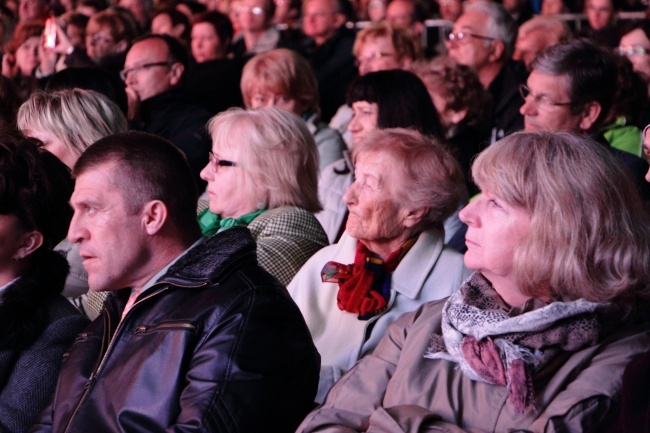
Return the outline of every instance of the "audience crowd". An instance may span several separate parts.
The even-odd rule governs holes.
[[[424,432],[650,432],[650,9],[646,0],[137,0],[0,0],[0,433],[49,432]]]

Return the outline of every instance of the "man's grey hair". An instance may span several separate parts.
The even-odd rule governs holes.
[[[466,6],[464,10],[465,13],[473,11],[483,14],[487,17],[486,26],[486,36],[502,41],[504,44],[504,59],[509,59],[512,55],[517,34],[517,26],[514,19],[502,5],[496,3],[481,1],[477,1]]]

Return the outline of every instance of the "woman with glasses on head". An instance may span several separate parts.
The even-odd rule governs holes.
[[[257,243],[257,254],[260,265],[284,284],[288,284],[306,260],[328,243],[325,233],[313,214],[321,208],[317,193],[318,173],[318,153],[312,136],[304,122],[293,113],[272,106],[247,111],[233,108],[212,118],[207,126],[212,138],[212,150],[209,164],[201,171],[201,178],[208,182],[209,208],[199,215],[199,221],[204,235],[208,236],[237,225],[247,225]]]
[[[0,432],[25,432],[50,400],[55,387],[64,353],[77,335],[89,323],[61,294],[68,270],[65,258],[51,249],[65,237],[72,214],[68,201],[73,189],[73,183],[65,166],[47,151],[40,149],[38,140],[24,138],[18,131],[5,129],[0,132]]]
[[[424,431],[473,432],[529,431],[534,432],[569,432],[604,431],[618,411],[622,371],[631,360],[647,350],[650,340],[648,307],[650,286],[650,221],[637,192],[609,151],[586,138],[568,133],[526,132],[511,135],[488,147],[473,163],[474,179],[484,192],[461,211],[461,219],[468,224],[465,264],[476,271],[448,299],[424,304],[420,309],[399,318],[388,330],[373,354],[365,357],[333,387],[323,405],[307,417],[297,432],[336,431],[418,432]]]

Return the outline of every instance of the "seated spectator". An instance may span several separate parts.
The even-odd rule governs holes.
[[[463,12],[463,2],[460,0],[439,0],[439,8],[440,18],[451,22],[455,22],[460,16]]]
[[[403,129],[389,129],[369,132],[354,148],[355,179],[342,198],[349,210],[345,232],[337,244],[322,249],[307,262],[287,288],[302,312],[321,357],[321,375],[317,399],[320,403],[331,386],[363,356],[372,352],[389,325],[403,313],[414,310],[425,302],[449,296],[465,279],[468,274],[462,263],[462,255],[444,245],[443,223],[467,197],[460,168],[451,154],[444,150],[441,145],[426,138],[417,132]]]
[[[544,16],[553,16],[561,14],[567,14],[571,12],[564,0],[541,0],[541,9],[540,13]]]
[[[348,85],[356,77],[357,73],[352,52],[355,36],[354,32],[344,26],[351,12],[351,6],[348,0],[304,0],[302,12],[302,30],[308,39],[305,41],[307,56],[316,74],[320,96],[320,103],[323,121],[328,122],[338,109],[345,101],[345,93]]]
[[[625,172],[636,186],[643,200],[650,206],[650,186],[643,180],[649,163],[636,156],[612,147],[603,135],[601,129],[604,125],[613,103],[618,83],[617,62],[614,53],[586,39],[576,39],[556,45],[539,54],[531,65],[531,71],[526,85],[519,88],[524,101],[521,112],[524,116],[525,131],[568,131],[588,135],[595,141],[610,151],[626,168]]]
[[[552,46],[567,40],[571,37],[571,33],[566,23],[554,17],[548,16],[536,16],[520,25],[518,31],[513,56],[513,60],[522,62],[528,71],[533,60],[539,53]]]
[[[127,127],[126,119],[119,107],[104,96],[93,91],[78,89],[68,89],[47,93],[35,92],[18,110],[18,126],[25,135],[39,139],[45,148],[71,169],[85,149],[101,138],[117,133],[126,131]],[[63,295],[72,299],[74,304],[87,316],[92,319],[99,315],[105,296],[98,293],[89,293],[87,297],[88,287],[87,274],[82,265],[82,259],[79,254],[78,245],[64,239],[55,249],[65,255],[70,266],[70,271],[65,282]]]
[[[641,130],[637,125],[641,114],[648,104],[648,90],[645,80],[638,74],[633,71],[633,66],[625,57],[615,57],[618,69],[616,89],[613,102],[609,112],[601,127],[600,131],[612,147],[641,157],[641,145],[642,141]]]
[[[319,358],[302,317],[282,285],[258,266],[254,241],[247,229],[238,226],[208,239],[202,238],[196,216],[197,191],[186,158],[172,143],[154,135],[140,132],[125,132],[99,139],[80,156],[73,171],[76,183],[70,202],[75,212],[67,235],[71,241],[79,243],[92,290],[110,292],[100,316],[86,330],[86,334],[74,342],[63,366],[53,400],[32,427],[32,432],[118,432],[191,431],[218,432],[222,430],[291,432],[312,406],[317,384]]]
[[[216,11],[199,14],[192,23],[191,32],[191,50],[194,61],[190,65],[187,75],[186,86],[190,101],[208,111],[213,115],[232,107],[242,107],[243,101],[240,86],[243,64],[242,59],[232,59],[228,57],[233,37],[233,28],[228,16]]]
[[[192,103],[183,88],[190,57],[186,50],[179,41],[168,35],[149,35],[139,38],[128,51],[121,76],[125,83],[129,106],[127,118],[131,123],[131,128],[158,135],[172,142],[186,155],[198,186],[202,189],[205,184],[198,175],[207,162],[210,142],[203,128],[210,117],[210,112]]]
[[[408,29],[418,36],[423,32],[425,28],[424,23],[426,16],[424,8],[422,4],[419,0],[390,0],[387,5],[386,10],[386,19],[394,28]]]
[[[20,100],[25,100],[37,87],[37,81],[35,73],[40,61],[38,53],[41,42],[41,37],[44,27],[42,23],[38,21],[24,21],[18,25],[13,36],[7,45],[5,54],[2,59],[2,75],[12,80],[16,87],[18,88]]]
[[[609,48],[616,48],[620,37],[619,30],[616,20],[619,7],[617,0],[585,0],[585,12],[587,16],[587,27],[578,35],[590,39],[598,45]]]
[[[450,57],[460,64],[472,67],[477,71],[479,79],[484,87],[491,93],[493,102],[491,115],[488,121],[491,131],[490,143],[492,143],[510,133],[520,130],[524,124],[519,108],[522,104],[518,94],[518,86],[523,80],[511,60],[517,29],[515,20],[499,3],[475,2],[466,6],[463,13],[454,24],[452,31],[448,34],[447,47]]]
[[[480,154],[472,166],[475,180],[484,193],[462,210],[461,217],[468,225],[465,264],[476,272],[446,300],[427,303],[417,311],[402,316],[388,330],[372,355],[366,356],[332,388],[324,404],[306,418],[297,432],[336,431],[483,431],[580,432],[594,428],[601,432],[616,413],[623,370],[630,360],[647,350],[649,340],[647,312],[650,283],[650,222],[637,193],[616,160],[605,148],[594,146],[589,139],[566,133],[518,133],[504,138]]]
[[[117,0],[115,4],[131,13],[137,25],[137,34],[141,35],[148,32],[150,30],[150,26],[153,13],[154,4],[152,0]]]
[[[257,54],[268,52],[278,47],[280,42],[280,33],[272,24],[276,5],[273,0],[241,0],[236,6],[234,11],[237,16],[239,24],[239,32],[236,37],[232,47],[232,53],[239,58],[249,58]]]
[[[170,6],[159,10],[154,15],[151,24],[151,33],[156,34],[166,34],[176,38],[185,46],[189,46],[190,34],[190,29],[191,29],[189,20],[185,14]]]
[[[312,213],[321,208],[317,193],[318,171],[318,153],[312,137],[303,121],[292,113],[276,108],[261,108],[254,110],[231,109],[211,119],[208,126],[213,142],[210,161],[200,174],[208,183],[209,209],[200,214],[199,219],[203,233],[208,236],[238,225],[247,226],[257,243],[257,255],[259,264],[286,286],[308,258],[328,243],[326,235]]]
[[[68,202],[73,188],[72,181],[65,167],[46,151],[39,151],[37,140],[25,139],[15,131],[5,129],[0,132],[0,270],[0,432],[25,432],[52,397],[64,354],[77,335],[89,323],[61,295],[68,269],[65,259],[51,249],[64,238],[72,215]]]
[[[124,65],[126,54],[136,34],[136,29],[120,14],[114,11],[106,10],[95,14],[91,16],[86,28],[85,53],[79,50],[75,50],[65,59],[69,67],[88,66],[85,54],[93,64],[99,66],[117,75],[122,69]]]
[[[642,21],[632,27],[622,36],[617,50],[619,55],[627,57],[632,63],[634,71],[640,74],[646,80],[650,91],[650,23],[647,21]]]
[[[472,182],[470,173],[471,163],[475,156],[489,144],[489,132],[485,126],[485,120],[489,115],[491,107],[491,96],[488,91],[483,88],[474,70],[467,66],[456,64],[452,59],[439,57],[429,62],[418,64],[415,71],[418,76],[424,83],[432,99],[442,125],[446,141],[451,145],[454,155],[460,164],[470,196],[478,194],[478,187]]]
[[[267,53],[258,55],[251,59],[244,68],[241,83],[241,89],[246,107],[253,108],[268,106],[275,106],[289,110],[300,116],[306,123],[315,140],[319,155],[319,164],[320,170],[343,157],[343,151],[346,147],[340,135],[320,120],[320,114],[318,84],[315,76],[308,62],[297,52],[286,49],[278,49]]]
[[[348,128],[352,134],[355,145],[371,132],[377,129],[396,128],[409,128],[414,129],[425,135],[443,141],[444,133],[436,111],[425,86],[415,74],[397,69],[370,73],[360,77],[351,84],[348,94],[348,103],[355,113]],[[324,209],[315,215],[322,225],[331,243],[336,243],[345,229],[348,209],[343,199],[344,194],[354,180],[354,167],[346,151],[345,157],[322,170],[319,185],[319,196]],[[464,228],[456,213],[445,221],[445,241],[460,250],[464,249],[463,240],[459,239],[458,243],[452,242],[455,234]]]
[[[415,34],[406,29],[396,28],[386,21],[372,25],[358,32],[354,43],[353,50],[360,76],[370,72],[393,69],[400,69],[409,70],[415,61],[422,57],[421,43]],[[330,127],[334,128],[341,134],[349,148],[353,146],[352,137],[347,128],[352,118],[353,112],[350,106],[344,103],[338,110],[330,122]]]
[[[504,0],[503,3],[504,8],[508,11],[515,21],[518,28],[524,23],[532,18],[534,13],[533,9],[532,2],[527,0]]]

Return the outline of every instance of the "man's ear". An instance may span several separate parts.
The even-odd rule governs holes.
[[[495,62],[502,60],[505,50],[505,44],[500,40],[497,39],[490,42],[490,55],[489,57],[490,61]]]
[[[125,40],[120,40],[115,46],[115,53],[120,53],[124,52],[129,48],[128,46],[128,42]]]
[[[584,131],[590,131],[598,118],[601,112],[602,108],[599,103],[595,101],[592,101],[585,104],[581,112],[581,119],[579,125],[580,129]]]
[[[165,204],[159,200],[153,200],[145,204],[145,205],[141,212],[143,227],[148,235],[154,235],[160,231],[168,219],[168,210]]]
[[[172,86],[174,86],[180,83],[185,69],[183,64],[179,62],[178,62],[171,64],[171,68],[170,72],[171,74],[170,82]]]
[[[344,25],[346,21],[346,17],[345,16],[343,13],[337,12],[335,15],[335,26],[337,29]]]
[[[20,260],[28,256],[40,247],[43,243],[43,235],[38,231],[34,230],[29,232],[24,235],[20,246],[12,258]]]

